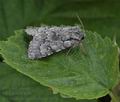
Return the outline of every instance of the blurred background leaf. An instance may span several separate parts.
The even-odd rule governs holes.
[[[4,39],[10,35],[13,31],[17,29],[24,28],[29,25],[36,26],[36,25],[45,24],[53,25],[68,24],[72,25],[76,23],[80,23],[77,18],[76,15],[77,14],[79,15],[84,24],[85,28],[85,29],[95,31],[101,34],[103,35],[101,36],[109,36],[112,38],[115,34],[117,37],[118,42],[120,45],[120,40],[119,42],[120,36],[120,28],[119,30],[120,24],[120,14],[119,10],[120,6],[120,1],[118,0],[28,0],[30,1],[26,0],[0,0],[0,39]]]

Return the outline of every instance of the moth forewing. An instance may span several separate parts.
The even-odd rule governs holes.
[[[46,57],[55,53],[63,50],[69,48],[71,48],[78,45],[84,36],[84,31],[83,33],[79,26],[59,26],[61,27],[55,26],[42,26],[40,27],[27,27],[25,31],[28,35],[32,35],[33,37],[32,41],[30,41],[30,42],[28,50],[28,57],[31,59],[38,59],[44,57]]]

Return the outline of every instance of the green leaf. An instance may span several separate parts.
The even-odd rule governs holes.
[[[42,17],[45,17],[46,14],[50,12],[53,7],[56,7],[52,5],[54,5],[54,1],[57,1],[55,0],[29,0],[29,3],[28,0],[13,0],[11,3],[11,0],[5,0],[7,1],[1,0],[0,1],[0,37],[1,35],[0,39],[4,39],[12,34],[14,30],[26,27],[26,25],[34,25],[42,23],[41,20],[42,22]]]
[[[0,63],[0,102],[96,102],[96,100],[78,100],[72,99],[62,98],[58,95],[54,95],[52,94],[52,90],[49,88],[47,88],[43,86],[29,78],[24,75],[21,74],[11,68],[6,64],[4,63]]]
[[[25,41],[25,34],[23,30],[16,31],[16,35],[9,38],[8,41],[1,41],[0,44],[0,52],[4,58],[4,62],[11,66],[18,71],[30,77],[41,84],[52,88],[55,94],[56,93],[58,92],[64,95],[68,95],[69,97],[73,97],[77,99],[92,99],[101,97],[109,93],[111,89],[115,86],[118,81],[119,68],[118,59],[118,46],[113,43],[109,38],[102,39],[98,34],[90,32],[86,32],[86,37],[85,39],[80,46],[73,49],[72,48],[68,55],[67,52],[68,51],[64,51],[56,54],[44,59],[36,60],[29,60],[27,56],[27,44]]]

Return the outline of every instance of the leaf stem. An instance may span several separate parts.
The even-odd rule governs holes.
[[[109,95],[111,96],[111,100],[113,101],[110,102],[119,102],[118,97],[112,92],[111,91]]]

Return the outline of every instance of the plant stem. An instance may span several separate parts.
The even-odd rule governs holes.
[[[110,102],[120,102],[117,96],[112,92],[110,93],[111,99],[112,101]]]

